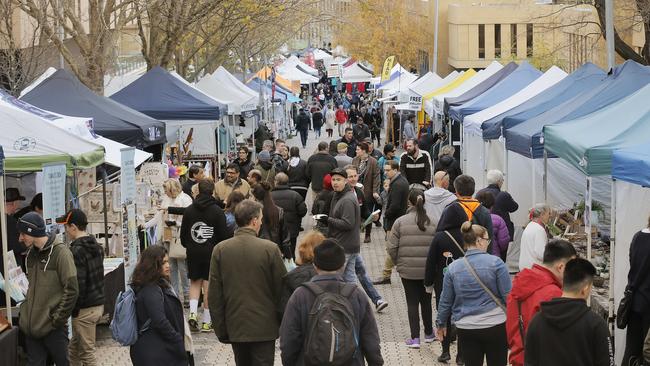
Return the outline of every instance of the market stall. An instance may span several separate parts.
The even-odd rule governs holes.
[[[370,82],[373,76],[372,70],[357,62],[355,62],[349,66],[344,68],[341,78],[341,83],[363,83]]]

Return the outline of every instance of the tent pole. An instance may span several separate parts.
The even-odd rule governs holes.
[[[544,163],[543,180],[543,185],[544,203],[548,205],[548,153],[546,149],[544,149],[543,154]]]
[[[610,227],[610,248],[609,278],[609,286],[608,290],[609,294],[608,309],[608,320],[610,327],[611,336],[613,339],[615,334],[614,321],[614,300],[613,283],[615,275],[614,272],[615,267],[616,231],[616,180],[612,178],[611,191]]]
[[[460,138],[461,145],[460,146],[461,150],[461,154],[460,154],[462,162],[462,170],[466,172],[466,149],[464,143],[465,138],[464,137],[464,133],[465,133],[462,122],[459,124]]]
[[[536,191],[536,173],[535,160],[534,158],[530,160],[532,161],[531,168],[531,186],[532,202],[534,206],[537,202]]]
[[[504,135],[505,129],[502,125],[501,130],[501,138],[503,141],[504,164],[504,173],[503,171],[504,179],[504,189],[507,190],[508,184],[508,151],[506,146],[505,133]]]
[[[483,146],[483,179],[486,179],[488,168],[488,160],[489,144],[489,140],[483,140],[482,138]]]
[[[108,227],[108,218],[107,207],[108,209],[107,200],[107,176],[105,167],[101,167],[102,181],[102,192],[103,204],[104,232],[105,256],[109,257],[109,243],[108,236],[109,232]]]
[[[2,171],[0,171],[1,176],[0,177],[0,200],[2,204],[0,206],[0,222],[1,228],[2,248],[1,248],[3,256],[2,258],[4,271],[3,276],[7,285],[8,283],[8,250],[7,227],[5,204],[5,177]],[[12,311],[11,304],[10,290],[9,292],[6,284],[5,286],[5,292],[6,314],[7,319],[10,325],[13,325],[11,311]]]
[[[591,260],[592,248],[592,237],[591,233],[592,229],[591,215],[592,199],[592,177],[587,175],[587,195],[585,198],[585,204],[584,215],[590,215],[586,216],[587,220],[587,224],[585,229],[587,236],[587,260]]]

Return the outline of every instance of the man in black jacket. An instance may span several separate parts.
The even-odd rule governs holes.
[[[299,132],[303,149],[306,148],[307,139],[308,135],[308,131],[310,124],[310,118],[302,107],[299,112],[297,121],[295,123],[296,130]]]
[[[357,143],[355,139],[354,138],[354,133],[352,128],[346,128],[345,131],[344,136],[339,140],[338,141],[339,143],[343,142],[343,143],[347,144],[348,148],[347,149],[347,155],[353,159],[356,155],[356,149]]]
[[[328,143],[323,141],[318,144],[318,152],[309,157],[307,163],[306,172],[307,176],[311,182],[311,185],[315,198],[322,188],[323,177],[338,166],[336,159],[328,153]]]
[[[492,213],[502,217],[505,222],[509,232],[510,240],[512,241],[514,237],[514,225],[510,218],[510,213],[513,213],[517,211],[519,207],[517,203],[508,192],[500,190],[504,182],[504,177],[502,172],[498,170],[489,170],[486,175],[488,186],[478,192],[476,196],[480,193],[485,191],[493,194],[495,202],[492,208]]]
[[[399,163],[395,160],[389,160],[384,166],[384,171],[386,178],[390,180],[387,198],[386,211],[384,214],[384,226],[390,234],[390,229],[397,218],[400,217],[406,213],[409,193],[409,186],[408,182],[399,171]],[[382,277],[372,283],[377,285],[386,284],[390,284],[392,271],[394,264],[390,256],[386,255],[385,263]]]
[[[307,207],[301,195],[288,186],[288,176],[284,173],[278,173],[275,177],[275,184],[271,194],[274,203],[284,211],[284,217],[285,227],[290,231],[291,245],[291,257],[295,259],[295,252],[297,239],[300,229],[302,218],[307,214]]]
[[[357,143],[358,144],[362,142],[367,138],[370,138],[370,131],[368,127],[364,122],[362,117],[358,117],[357,119],[357,123],[354,125],[353,130],[353,136]]]
[[[424,191],[430,187],[432,178],[432,166],[430,157],[428,153],[419,149],[417,140],[413,139],[408,139],[405,141],[406,151],[400,156],[400,171],[408,181],[412,188],[419,188]]]
[[[64,224],[65,231],[68,238],[72,239],[70,246],[77,271],[77,278],[79,293],[72,315],[72,337],[69,344],[69,355],[71,364],[95,365],[97,363],[95,351],[96,326],[104,312],[104,273],[103,260],[104,256],[103,249],[92,236],[86,232],[88,222],[85,213],[78,209],[71,209],[62,219],[57,219],[57,223]]]
[[[188,206],[185,210],[182,221],[180,235],[181,243],[187,250],[187,258],[188,276],[190,280],[190,312],[188,322],[192,331],[212,332],[212,326],[208,304],[208,285],[210,270],[210,263],[212,251],[215,245],[224,240],[232,237],[232,233],[228,230],[224,213],[213,196],[214,182],[210,179],[203,179],[198,184],[198,194],[192,205]],[[199,298],[203,289],[203,323],[200,329],[197,316]]]
[[[603,318],[591,311],[586,302],[590,296],[596,269],[587,259],[577,258],[567,262],[564,272],[562,297],[541,303],[540,312],[533,317],[527,329],[525,347],[525,365],[530,366],[572,365],[579,366],[613,366],[614,362],[607,324]]]
[[[192,186],[202,179],[204,175],[204,169],[199,165],[196,164],[189,167],[188,172],[188,178],[183,185],[183,192],[190,196],[190,197],[195,198],[192,194]]]
[[[309,336],[310,326],[310,310],[316,299],[315,295],[306,287],[299,287],[290,298],[284,313],[280,329],[280,346],[283,365],[305,365],[305,340]],[[378,330],[371,306],[365,294],[355,287],[348,298],[352,306],[354,327],[358,332],[358,351],[350,365],[365,365],[364,358],[369,366],[383,365]],[[345,285],[340,273],[345,263],[345,253],[342,247],[333,239],[327,239],[314,249],[314,264],[317,274],[310,282],[316,285],[324,291],[337,292]]]

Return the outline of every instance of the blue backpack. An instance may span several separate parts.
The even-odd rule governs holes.
[[[136,308],[136,294],[131,286],[127,285],[125,291],[121,291],[117,297],[113,317],[110,325],[110,329],[112,333],[112,338],[123,346],[130,346],[136,343],[138,336],[148,330],[152,319],[148,319],[143,325],[142,329],[138,330],[138,326]]]

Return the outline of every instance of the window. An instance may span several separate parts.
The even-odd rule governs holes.
[[[526,27],[526,32],[527,38],[526,42],[527,52],[527,57],[532,57],[533,55],[533,24],[527,24]]]
[[[495,58],[501,58],[501,25],[499,24],[495,24],[494,27],[494,36],[495,54]]]
[[[480,59],[484,59],[485,57],[485,25],[483,24],[479,24],[478,27],[478,58]]]
[[[510,25],[511,29],[511,40],[512,44],[511,49],[511,56],[516,59],[517,57],[517,48],[518,44],[517,33],[517,26],[516,24],[512,24]]]

